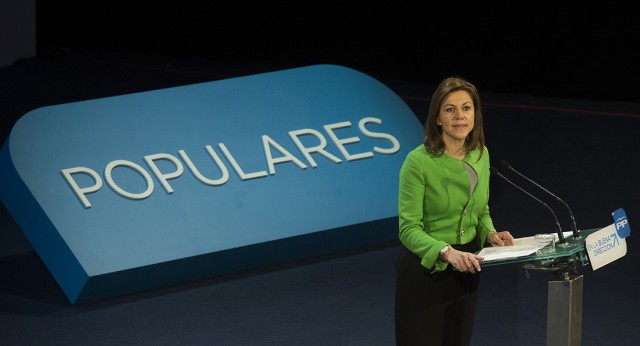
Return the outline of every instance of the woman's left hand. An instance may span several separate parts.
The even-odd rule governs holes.
[[[489,232],[487,236],[487,241],[493,246],[509,246],[514,245],[515,240],[511,234],[507,231],[502,231],[498,232]]]

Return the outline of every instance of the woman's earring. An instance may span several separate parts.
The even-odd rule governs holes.
[[[437,126],[440,126],[443,125],[439,122],[437,122]]]

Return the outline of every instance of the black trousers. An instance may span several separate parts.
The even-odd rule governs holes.
[[[471,340],[480,278],[480,273],[473,274],[460,272],[453,270],[451,264],[444,272],[432,273],[420,264],[421,259],[403,246],[397,263],[396,280],[395,313],[395,330],[396,342],[397,346],[420,345],[469,345]],[[463,245],[452,246],[459,250],[473,252],[479,250],[476,242]]]

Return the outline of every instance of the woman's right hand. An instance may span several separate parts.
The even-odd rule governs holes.
[[[464,272],[474,273],[482,271],[481,270],[480,262],[484,260],[483,256],[479,256],[472,253],[459,251],[455,249],[451,248],[444,254],[443,259],[448,262],[455,267],[457,271]]]

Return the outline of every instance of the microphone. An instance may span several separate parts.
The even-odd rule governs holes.
[[[490,168],[491,173],[499,177],[507,182],[524,193],[538,202],[547,208],[551,213],[555,221],[557,234],[559,239],[559,244],[565,243],[565,239],[558,219],[554,211],[545,203],[525,190],[521,187],[511,181],[499,172],[494,166]]]
[[[525,176],[510,166],[506,161],[502,160],[500,163],[501,168],[509,169],[542,190],[548,194],[553,197],[564,205],[568,211],[570,216],[570,225],[575,239],[578,239],[580,236],[573,213],[567,204],[559,197],[549,191],[540,185],[529,178]]]

